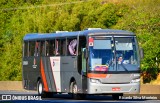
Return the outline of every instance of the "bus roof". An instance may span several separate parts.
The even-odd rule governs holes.
[[[34,33],[26,34],[23,39],[24,41],[29,40],[35,40],[50,39],[55,38],[68,37],[79,36],[77,35],[81,36],[94,35],[115,35],[122,36],[120,35],[129,36],[135,35],[134,36],[136,35],[132,32],[123,30],[107,29],[96,29],[94,30],[87,30],[79,31],[67,32],[51,33]]]

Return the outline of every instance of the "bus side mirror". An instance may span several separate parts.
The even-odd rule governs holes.
[[[143,48],[140,48],[140,58],[143,59],[144,57],[144,52]]]

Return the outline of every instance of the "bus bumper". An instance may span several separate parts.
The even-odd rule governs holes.
[[[137,83],[123,84],[101,84],[93,83],[89,83],[87,92],[89,93],[87,94],[108,94],[112,93],[110,94],[115,93],[139,93],[140,91],[140,83],[139,82]]]

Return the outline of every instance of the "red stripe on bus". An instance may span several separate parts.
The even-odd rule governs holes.
[[[98,74],[92,73],[88,73],[87,76],[89,78],[106,78],[107,74]]]
[[[43,64],[42,60],[41,58],[40,67],[41,73],[44,86],[44,91],[49,91],[48,88],[48,86],[46,78]]]

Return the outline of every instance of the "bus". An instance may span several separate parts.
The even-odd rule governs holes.
[[[39,95],[48,95],[59,93],[57,94],[65,93],[72,94],[76,97],[83,98],[88,94],[95,94],[99,95],[108,94],[112,95],[113,98],[117,98],[124,93],[139,93],[140,89],[140,54],[137,41],[136,36],[133,32],[122,30],[107,29],[95,28],[90,28],[80,31],[75,31],[71,32],[65,31],[58,31],[54,33],[40,33],[26,34],[23,39],[23,58],[22,62],[23,88],[29,90],[37,90]]]

